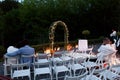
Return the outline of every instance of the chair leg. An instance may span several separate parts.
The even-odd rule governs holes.
[[[72,72],[73,71],[69,70],[69,75],[72,76]]]
[[[36,75],[34,75],[34,80],[36,79]]]
[[[75,70],[73,70],[73,73],[75,77]]]
[[[5,65],[4,70],[4,76],[7,74],[7,70]]]
[[[56,80],[58,80],[57,74],[58,75],[56,72]]]
[[[51,80],[52,80],[52,74],[50,74],[51,78]]]
[[[31,76],[29,76],[29,80],[31,80]]]

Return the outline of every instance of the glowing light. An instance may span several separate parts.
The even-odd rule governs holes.
[[[68,44],[67,47],[67,51],[73,50],[72,49],[72,48],[71,44]]]

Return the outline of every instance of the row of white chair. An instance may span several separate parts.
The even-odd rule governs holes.
[[[52,59],[45,62],[40,62],[42,59],[39,60],[38,58],[38,62],[34,62],[33,64],[34,70],[34,80],[36,80],[37,75],[45,74],[49,74],[51,79],[52,80],[52,77],[55,73],[56,78],[55,76],[56,80],[58,80],[58,77],[59,73],[63,73],[61,72],[65,73],[64,76],[68,74],[70,75],[71,73],[70,68],[71,70],[70,65],[68,68],[68,64],[71,64],[71,60],[65,61],[60,60],[62,61],[56,61],[54,57],[54,60]],[[30,66],[29,68],[30,64],[28,62],[27,67],[28,65],[28,69],[24,69],[23,67],[27,65],[25,64],[11,64],[11,78],[19,77],[26,76],[28,76],[31,80],[30,74],[31,76],[30,71]],[[73,71],[75,71],[75,67],[72,67]],[[24,70],[26,72],[24,75]],[[52,72],[53,69],[53,74]],[[15,67],[16,65],[16,69]],[[12,69],[13,68],[15,69]]]
[[[10,65],[11,69],[11,77],[12,79],[20,77],[24,78],[22,77],[28,76],[29,80],[31,80],[30,66],[30,64],[28,63],[24,63],[20,64],[12,64]]]
[[[102,55],[101,57],[97,58],[96,62],[93,62],[89,61],[89,58],[88,60],[83,62],[84,63],[81,63],[83,67],[84,65],[85,69],[86,67],[90,70],[88,70],[90,74],[90,75],[86,75],[86,78],[82,80],[89,80],[91,79],[92,80],[109,80],[107,79],[111,80],[115,80],[113,79],[118,77],[119,78],[120,78],[120,74],[119,76],[120,72],[119,68],[120,70],[120,65],[115,65],[117,66],[110,65],[110,62],[104,62]],[[70,75],[69,80],[71,77],[71,80],[75,80],[75,78],[77,78],[76,80],[80,80],[82,79],[78,79],[78,77],[82,76],[80,75],[76,76],[75,74],[72,78]],[[99,77],[96,76],[91,73],[98,74],[99,74]],[[89,78],[87,77],[89,76]]]
[[[30,54],[32,55],[23,55],[19,56],[21,55],[15,56],[11,57],[13,56],[8,56],[4,55],[4,65],[3,63],[4,69],[4,74],[5,76],[10,75],[11,75],[10,70],[11,70],[10,65],[12,64],[16,64],[25,63],[24,60],[25,60],[30,63],[34,62],[34,54]]]
[[[103,65],[102,61],[103,63],[102,58],[99,58],[95,61],[97,62],[90,62],[89,58],[88,60],[84,60],[83,62],[80,62],[81,59],[80,58],[76,59],[71,58],[70,60],[65,60],[66,55],[65,57],[64,55],[64,59],[60,61],[56,61],[52,59],[54,58],[55,59],[54,57],[48,60],[44,58],[44,60],[42,59],[37,58],[37,61],[36,59],[34,63],[33,64],[34,68],[33,72],[34,70],[34,80],[36,80],[37,75],[46,74],[48,73],[50,75],[50,79],[52,80],[53,78],[54,73],[55,75],[55,79],[58,80],[59,76],[59,73],[63,73],[61,72],[65,73],[64,76],[67,75],[69,75],[66,77],[77,77],[75,76],[79,77],[84,75],[80,75],[81,70],[84,70],[82,69],[86,70],[86,68],[90,69],[86,71],[82,71],[88,73],[86,74],[94,73],[94,70],[91,71],[91,69],[97,66],[97,67],[100,66],[104,71],[103,72],[103,73],[102,72],[100,72],[98,73],[102,73],[98,75],[101,75],[105,77],[108,79],[112,79],[108,77],[111,75],[109,75],[107,76],[106,74],[102,75],[104,73],[105,73],[107,72],[104,72],[105,71],[112,71],[109,69],[110,70],[104,70],[104,68],[104,63]],[[28,72],[28,78],[29,77],[30,79],[29,80],[31,79],[30,75],[32,74],[29,74],[30,73],[30,69],[28,68],[26,72],[27,72],[25,76],[27,75]],[[23,64],[18,64],[16,65],[11,65],[11,69],[12,68],[13,68],[12,66],[19,66],[21,65],[22,67],[27,65]],[[14,75],[14,73],[16,72],[15,70],[13,74],[13,70],[12,72],[11,70],[11,78],[17,77]],[[24,71],[23,69],[22,71],[18,71],[18,73]],[[78,73],[77,75],[77,71],[79,71]],[[112,74],[114,72],[111,72],[111,73]],[[63,58],[62,56],[61,60]],[[46,61],[46,62],[43,61],[47,60]],[[23,74],[20,75],[23,76]],[[20,69],[22,68],[17,68]],[[114,75],[117,76],[119,75]],[[90,79],[85,79],[88,80]],[[48,63],[48,67],[47,65]],[[72,72],[73,70],[73,74]],[[91,78],[90,76],[89,78]]]
[[[62,63],[60,62],[59,66],[51,67],[50,63],[46,63],[40,64],[42,63],[34,63],[34,80],[36,80],[36,76],[39,75],[44,74],[48,74],[50,75],[50,79],[53,80],[52,75],[52,70],[53,68],[55,75],[56,73],[56,80],[58,79],[58,73],[63,72],[68,72],[68,74],[65,73],[66,77],[65,75],[65,80],[76,80],[74,79],[79,80],[83,80],[81,79],[86,80],[91,80],[89,79],[96,80],[105,80],[110,79],[108,80],[113,80],[113,78],[118,77],[120,77],[119,75],[114,72],[111,71],[111,68],[105,67],[107,68],[98,68],[100,69],[93,68],[90,73],[88,72],[87,68],[84,68],[84,70],[82,69],[80,70],[78,75],[71,75],[69,74],[69,70],[66,66],[60,65]],[[27,69],[14,71],[13,75],[12,73],[12,78],[17,77],[24,76],[28,76],[29,78],[29,80],[31,79],[30,74],[30,68]],[[28,64],[21,64],[21,66],[28,66]],[[15,69],[15,65],[13,65],[11,66]],[[18,65],[16,65],[19,70],[18,66],[20,67],[20,64]],[[96,75],[96,74],[100,76],[98,78]],[[45,66],[48,65],[49,65],[49,67]],[[58,63],[57,61],[56,65]],[[113,67],[114,69],[115,67],[115,66]],[[116,66],[118,67],[120,67],[120,66]],[[42,66],[44,67],[41,67]],[[46,77],[45,78],[46,80]]]

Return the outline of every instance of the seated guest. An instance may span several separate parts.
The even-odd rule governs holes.
[[[9,53],[13,53],[13,52],[18,50],[19,49],[13,46],[9,46],[7,49],[7,51],[8,55]]]
[[[21,63],[25,63],[29,61],[30,62],[32,63],[33,62],[33,58],[25,58],[21,57],[23,55],[29,56],[30,55],[34,55],[35,51],[36,50],[28,45],[28,43],[29,45],[28,40],[24,40],[18,44],[19,50],[16,51],[11,53],[12,54],[7,53],[4,55],[8,56],[12,56],[10,57],[16,56],[20,56],[21,58],[20,62],[21,60]]]
[[[110,39],[108,38],[104,38],[103,41],[102,45],[100,46],[98,50],[97,57],[102,57],[106,60],[104,61],[111,61],[111,56],[112,58],[111,54],[112,56],[115,52],[116,54],[116,48],[115,50],[112,46],[111,48]]]
[[[7,53],[3,56],[6,58],[7,58],[7,64],[12,64],[10,63],[15,64],[17,63],[17,59],[14,55],[14,57],[10,56],[13,58],[8,58],[11,57],[6,55],[6,54],[10,55],[10,54],[14,53],[14,52],[19,50],[19,49],[13,46],[9,46],[7,49]]]

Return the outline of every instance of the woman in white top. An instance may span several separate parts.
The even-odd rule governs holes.
[[[19,50],[19,49],[13,46],[9,46],[7,49],[7,53],[3,56],[6,58],[7,58],[7,63],[10,64],[16,64],[17,62],[17,58],[15,57],[9,58],[10,56],[5,55],[8,54],[12,54],[14,52]]]
[[[101,55],[104,59],[106,61],[112,63],[109,61],[113,60],[111,59],[113,54],[116,53],[116,48],[115,50],[112,46],[111,48],[110,39],[108,38],[104,38],[103,41],[102,45],[99,47],[97,57],[101,57]]]

